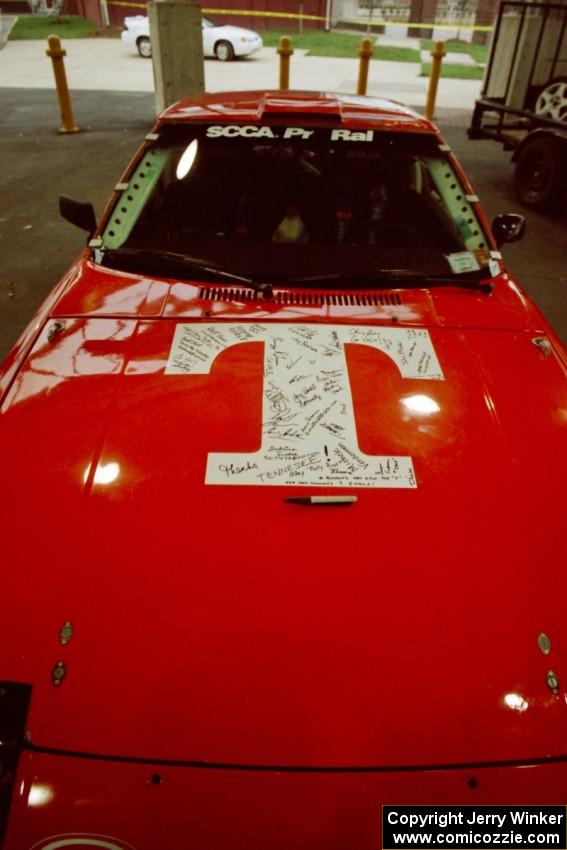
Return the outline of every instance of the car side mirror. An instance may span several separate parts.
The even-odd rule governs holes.
[[[62,194],[59,198],[59,210],[62,217],[79,228],[88,232],[90,238],[96,230],[97,224],[94,209],[92,203],[78,201]]]
[[[514,213],[496,215],[492,224],[492,232],[495,240],[498,246],[504,243],[514,242],[520,240],[524,235],[526,224],[525,219],[522,215]]]

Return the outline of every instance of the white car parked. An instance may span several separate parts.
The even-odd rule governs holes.
[[[262,48],[262,39],[258,34],[250,30],[234,26],[218,24],[204,17],[202,21],[203,37],[203,51],[205,57],[215,57],[222,61],[228,61],[238,57],[252,54]],[[141,16],[125,17],[124,22],[125,28],[121,34],[122,43],[129,47],[137,49],[140,55],[145,58],[150,58],[152,54],[148,16]]]

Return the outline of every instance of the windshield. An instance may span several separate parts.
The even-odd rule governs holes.
[[[214,266],[239,275],[278,282],[330,276],[354,279],[401,270],[423,274],[481,276],[489,261],[488,242],[474,211],[474,199],[467,196],[452,166],[434,137],[416,134],[269,125],[211,125],[195,127],[171,126],[146,150],[108,220],[102,236],[102,262],[112,265],[110,254],[127,253],[134,269],[142,271],[152,252],[202,259]]]

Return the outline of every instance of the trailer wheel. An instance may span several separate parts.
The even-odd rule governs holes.
[[[567,151],[567,146],[558,140],[548,136],[528,141],[518,154],[514,177],[515,190],[520,201],[526,206],[538,209],[553,208],[560,200],[565,191],[566,183],[565,155]]]

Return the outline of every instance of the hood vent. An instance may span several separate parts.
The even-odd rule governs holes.
[[[327,305],[346,306],[399,306],[403,303],[400,294],[396,292],[337,292],[327,293],[284,290],[274,293],[273,302],[285,306],[307,306],[318,307]],[[263,300],[260,294],[252,290],[221,287],[213,287],[209,288],[201,287],[199,291],[199,298],[203,300],[216,301],[239,301],[258,302]]]

